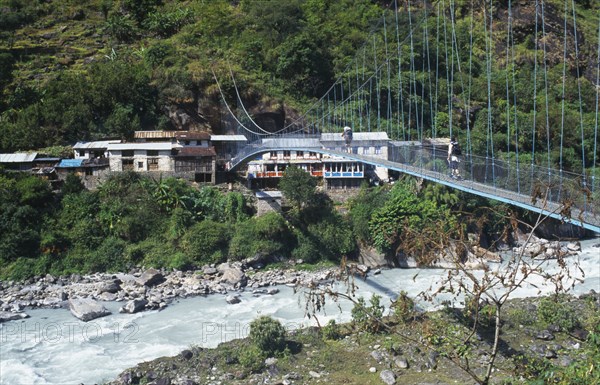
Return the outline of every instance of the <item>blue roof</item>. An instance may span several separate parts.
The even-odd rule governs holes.
[[[84,160],[85,159],[62,159],[57,167],[65,167],[63,168],[72,167],[81,167]]]

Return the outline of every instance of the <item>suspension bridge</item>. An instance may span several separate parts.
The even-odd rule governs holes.
[[[556,218],[600,233],[600,162],[598,140],[600,85],[600,4],[583,12],[574,0],[534,0],[526,2],[484,0],[477,3],[453,0],[408,0],[401,2],[394,0],[373,26],[370,36],[326,93],[300,116],[277,130],[267,130],[256,123],[245,107],[231,71],[237,107],[232,109],[215,75],[228,114],[230,125],[250,139],[230,162],[231,170],[262,153],[279,150],[310,151],[353,160],[405,173]],[[358,153],[351,148],[325,146],[318,140],[321,133],[340,132],[348,125],[356,132],[386,132],[390,139],[387,160]],[[437,139],[455,137],[462,143],[461,180],[451,178],[448,170],[447,149],[433,144]]]

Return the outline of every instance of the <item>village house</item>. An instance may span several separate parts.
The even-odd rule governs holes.
[[[324,188],[331,190],[336,189],[349,189],[359,187],[365,180],[374,183],[388,180],[388,172],[386,168],[368,165],[358,161],[339,156],[319,153],[310,149],[327,149],[342,152],[348,152],[387,160],[389,138],[385,132],[355,133],[350,147],[346,147],[343,137],[338,133],[322,133],[318,139],[310,138],[294,138],[292,147],[303,148],[307,150],[281,150],[265,153],[252,160],[248,163],[247,178],[250,186],[260,188],[275,188],[279,179],[283,174],[286,168],[293,165],[302,169],[323,181]]]

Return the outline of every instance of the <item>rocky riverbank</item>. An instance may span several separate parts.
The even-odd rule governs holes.
[[[286,353],[253,360],[246,357],[252,343],[250,337],[223,343],[213,350],[192,346],[173,357],[164,357],[137,365],[122,372],[110,385],[126,385],[139,383],[180,385],[315,384],[442,384],[474,384],[474,379],[448,358],[464,337],[474,331],[466,313],[459,309],[448,308],[441,311],[417,315],[409,322],[396,322],[393,316],[386,319],[390,328],[374,332],[364,332],[353,323],[332,326],[291,331],[288,336]],[[501,345],[492,376],[492,383],[512,383],[534,378],[545,371],[557,373],[578,361],[590,363],[585,370],[593,371],[590,377],[597,378],[599,368],[594,366],[591,354],[593,347],[586,337],[600,314],[600,294],[592,291],[578,297],[564,296],[553,311],[548,306],[548,298],[541,297],[513,299],[506,303],[502,316],[503,329],[500,339]],[[478,327],[465,352],[470,361],[470,368],[479,375],[483,373],[493,342],[494,327],[484,323]]]
[[[280,285],[301,286],[313,286],[332,281],[338,272],[337,268],[328,268],[315,271],[306,271],[295,269],[292,263],[289,268],[281,269],[264,269],[261,264],[247,261],[207,266],[195,271],[171,271],[151,269],[135,269],[127,273],[100,273],[84,276],[76,275],[54,277],[50,275],[32,278],[24,282],[0,282],[0,322],[26,318],[24,310],[32,308],[53,308],[68,307],[76,318],[86,321],[110,314],[98,301],[116,301],[124,303],[120,311],[126,313],[133,313],[145,310],[163,309],[174,299],[200,295],[208,295],[217,293],[226,295],[225,300],[231,304],[240,302],[237,294],[241,291],[251,291],[256,295],[275,295],[278,291],[274,286]],[[558,242],[534,237],[527,242],[522,238],[512,251],[536,259],[549,259],[574,255],[581,250],[580,242]],[[471,268],[480,268],[488,262],[501,262],[501,255],[474,245],[467,256]],[[441,256],[432,267],[451,267],[449,259]],[[355,265],[357,273],[367,273],[370,267],[365,265]],[[406,267],[416,267],[416,264],[400,265]]]
[[[256,295],[275,295],[278,291],[274,286],[280,285],[301,286],[310,286],[328,282],[333,279],[336,269],[330,268],[313,271],[304,271],[289,269],[259,270],[238,262],[208,266],[196,271],[168,271],[152,269],[136,269],[128,273],[118,273],[114,274],[100,273],[84,276],[76,275],[55,277],[51,275],[33,278],[23,282],[0,282],[0,322],[25,318],[24,310],[32,308],[53,308],[68,307],[77,318],[87,321],[110,313],[101,309],[99,301],[116,301],[124,303],[121,312],[133,313],[144,310],[165,308],[174,299],[200,295],[225,294],[227,302],[235,304],[238,300],[236,294],[242,291],[251,291]]]

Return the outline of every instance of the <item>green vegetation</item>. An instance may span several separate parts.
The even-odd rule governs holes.
[[[437,203],[438,196],[429,193],[429,186],[417,192],[411,179],[400,180],[392,189],[388,187],[366,188],[347,206],[351,209],[344,215],[326,195],[316,191],[315,179],[299,169],[294,179],[308,179],[307,186],[312,186],[283,214],[274,212],[258,217],[252,215],[252,208],[240,192],[221,192],[215,187],[192,188],[181,180],[170,178],[154,180],[135,173],[123,173],[111,176],[95,191],[85,190],[78,176],[69,175],[59,192],[52,192],[48,183],[34,176],[11,172],[0,172],[0,216],[0,276],[4,278],[21,279],[48,273],[61,274],[125,270],[135,266],[151,266],[159,268],[192,269],[208,264],[259,257],[266,261],[285,261],[291,258],[304,261],[297,268],[310,269],[338,264],[343,258],[355,258],[360,244],[367,244],[372,238],[385,243],[381,250],[391,255],[402,250],[422,256],[420,263],[427,263],[444,244],[438,239],[429,243],[409,234],[436,234],[434,223],[441,223],[450,231],[460,221],[477,233],[477,223],[452,213],[445,204]],[[377,204],[369,197],[378,197]],[[470,202],[465,198],[456,201]]]
[[[269,356],[283,351],[286,346],[286,332],[281,323],[268,316],[261,316],[251,322],[249,336],[250,340],[261,353],[261,355]]]

